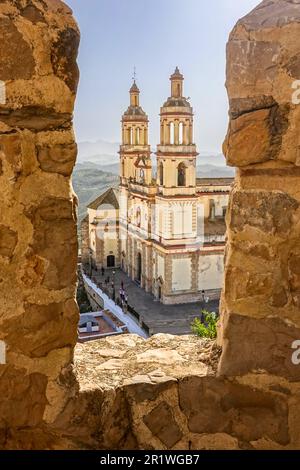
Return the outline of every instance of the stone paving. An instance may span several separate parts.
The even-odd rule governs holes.
[[[124,288],[128,296],[128,304],[138,313],[143,317],[143,321],[149,328],[151,334],[166,333],[178,335],[191,334],[191,324],[194,318],[199,317],[202,309],[214,312],[219,312],[219,301],[215,300],[208,302],[210,303],[200,302],[187,304],[171,305],[164,305],[154,299],[152,294],[147,293],[134,282],[121,270],[115,270],[114,280],[116,293],[116,297],[119,297],[119,291],[123,280]],[[101,273],[93,271],[93,277],[96,278],[98,283],[104,283],[105,278],[110,277],[110,285],[113,279],[113,270],[105,270],[105,274],[103,277]]]

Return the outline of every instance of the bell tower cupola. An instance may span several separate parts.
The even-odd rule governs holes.
[[[160,143],[157,148],[157,183],[159,193],[169,197],[178,195],[187,196],[191,196],[196,194],[196,159],[198,154],[194,143],[193,122],[193,109],[188,99],[184,97],[183,90],[184,78],[177,66],[170,78],[171,82],[171,95],[161,108],[160,117]]]
[[[170,78],[171,82],[171,94],[173,98],[181,98],[183,95],[183,82],[184,78],[182,74],[180,72],[178,67],[176,67],[175,71],[171,76]]]
[[[132,183],[136,183],[149,186],[152,182],[152,168],[150,147],[148,141],[148,127],[149,121],[147,115],[140,105],[140,91],[137,85],[135,77],[133,83],[129,91],[130,97],[130,105],[122,117],[122,143],[120,149],[120,177],[121,185],[127,186]]]
[[[130,105],[134,107],[138,107],[139,105],[139,99],[140,91],[137,85],[135,79],[134,82],[131,88],[130,89]]]

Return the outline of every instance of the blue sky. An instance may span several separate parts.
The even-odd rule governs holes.
[[[169,77],[177,64],[185,77],[185,95],[190,97],[195,113],[195,139],[199,149],[205,151],[220,152],[223,139],[227,129],[228,105],[225,83],[225,49],[229,33],[238,19],[247,13],[258,4],[257,0],[65,0],[72,9],[81,29],[81,43],[79,57],[81,76],[75,114],[75,128],[78,141],[94,141],[99,139],[114,142],[120,142],[120,119],[128,104],[128,91],[131,85],[134,65],[137,70],[137,81],[141,91],[141,104],[150,117],[150,142],[153,147],[159,142],[159,113],[160,107],[170,93]]]

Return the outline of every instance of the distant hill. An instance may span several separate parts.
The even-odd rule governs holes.
[[[77,164],[73,172],[73,187],[79,199],[78,217],[80,222],[86,215],[86,206],[110,187],[119,185],[119,177],[107,171],[103,171],[95,164],[91,162],[86,163],[77,163]]]
[[[205,165],[201,164],[197,166],[197,177],[209,178],[224,177],[231,177],[235,175],[235,169],[230,167],[223,166],[217,165],[207,164]],[[119,175],[119,162],[114,164],[106,165],[97,165],[98,168],[105,172],[109,172],[115,175]],[[154,171],[155,171],[155,166],[153,167]]]
[[[197,177],[200,178],[213,178],[230,177],[234,177],[235,175],[235,169],[230,167],[225,166],[207,165],[197,165]]]
[[[104,164],[117,163],[119,159],[118,150],[119,152],[119,143],[114,143],[108,142],[101,140],[94,142],[82,142],[78,143],[78,157],[77,159],[78,163],[91,162],[103,165]]]
[[[100,140],[94,142],[82,142],[78,144],[78,155],[77,164],[73,173],[73,185],[76,193],[79,199],[79,221],[86,215],[86,206],[97,197],[111,186],[117,186],[119,183],[119,157],[118,153],[119,149],[119,143],[113,143]],[[205,151],[200,151],[200,155],[197,159],[197,177],[209,178],[224,177],[230,177],[234,176],[235,172],[234,168],[226,167],[224,155]],[[154,155],[152,156],[153,168],[153,174],[156,171],[155,166],[156,160]]]
[[[105,171],[110,171],[115,174],[117,174],[119,170],[119,149],[120,143],[116,142],[107,142],[103,140],[99,140],[95,142],[78,142],[78,154],[77,163],[94,163],[101,166],[106,166]],[[219,167],[225,167],[226,165],[224,155],[204,150],[199,150],[200,154],[197,159],[197,166],[211,165]],[[152,158],[153,164],[155,164],[155,154],[156,149],[152,148],[153,155]]]

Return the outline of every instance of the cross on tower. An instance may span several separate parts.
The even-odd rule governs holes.
[[[134,70],[133,77],[134,83],[136,80],[137,75],[136,72],[136,66],[134,66]]]

